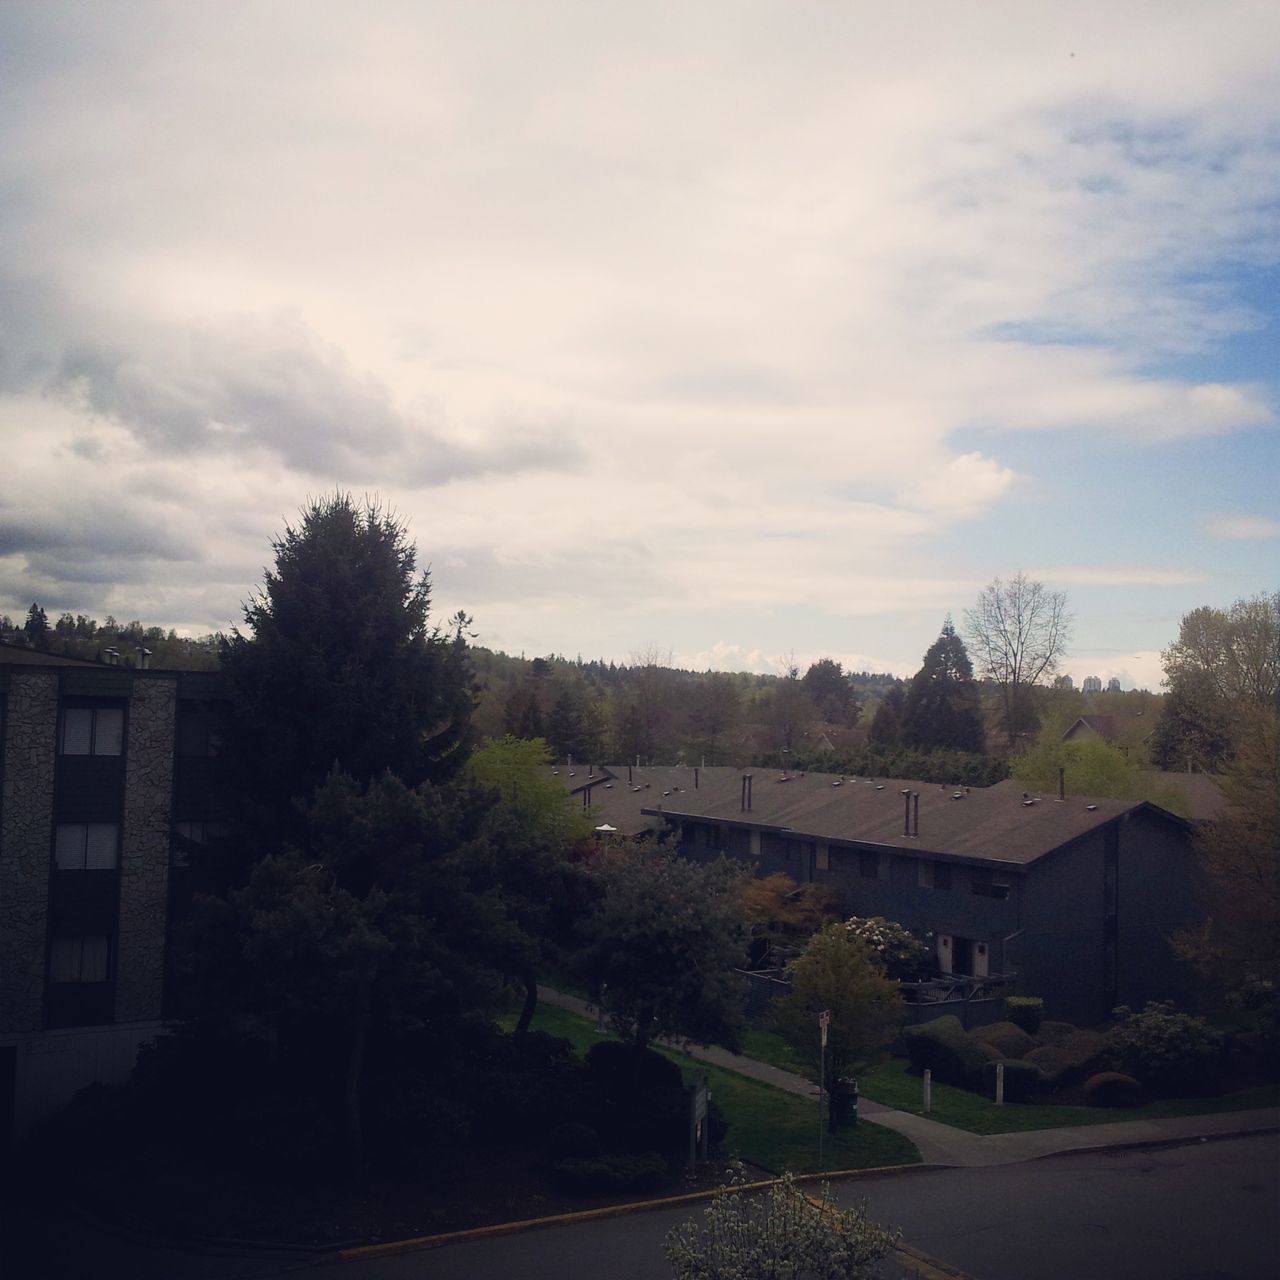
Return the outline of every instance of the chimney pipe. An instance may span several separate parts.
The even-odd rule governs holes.
[[[919,837],[919,792],[913,793],[913,836]]]
[[[741,792],[740,807],[742,811],[746,811],[747,807],[747,775],[743,774],[741,781]]]
[[[904,805],[904,837],[910,837],[910,820],[911,798],[909,791],[903,791]]]
[[[628,765],[628,783],[631,784],[633,780],[632,767],[629,763]]]
[[[583,808],[585,809],[589,807],[591,802],[591,793],[592,787],[589,785],[583,789]]]
[[[1059,801],[1065,801],[1065,767],[1059,767]]]
[[[694,781],[695,789],[698,789],[699,785],[699,767],[695,766],[694,769]]]

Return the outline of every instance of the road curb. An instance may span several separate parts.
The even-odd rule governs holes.
[[[722,1189],[714,1188],[659,1199],[606,1206],[599,1208],[412,1238],[336,1250],[336,1257],[343,1262],[361,1260],[428,1250],[469,1241],[487,1239],[550,1227],[631,1215],[707,1202]],[[913,1164],[865,1169],[841,1170],[799,1175],[794,1179],[797,1184],[844,1181],[940,1170],[951,1166]],[[777,1185],[780,1179],[770,1178],[746,1184],[742,1191],[762,1190]]]
[[[1195,1144],[1205,1142],[1280,1134],[1280,1124],[1239,1130],[1138,1139],[1132,1141],[1070,1148],[1046,1153],[1013,1163],[1028,1163],[1075,1155],[1160,1148]]]

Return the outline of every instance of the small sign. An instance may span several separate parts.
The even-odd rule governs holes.
[[[819,1024],[821,1028],[825,1029],[829,1026],[830,1020],[830,1010],[825,1010],[819,1013]]]

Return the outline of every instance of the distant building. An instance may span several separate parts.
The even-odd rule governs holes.
[[[1077,741],[1092,738],[1100,738],[1109,743],[1114,743],[1117,737],[1117,724],[1116,717],[1112,715],[1085,715],[1077,718],[1061,735],[1063,741]]]
[[[133,669],[0,646],[0,1146],[67,1102],[87,1082],[124,1080],[133,1068],[139,1046],[161,1030],[165,998],[168,927],[186,908],[196,887],[212,887],[217,878],[203,852],[224,834],[211,775],[218,678],[214,674]]]
[[[1121,692],[1121,684],[1118,677],[1112,676],[1108,681],[1106,688],[1108,692]]]
[[[1054,687],[1063,690],[1072,690],[1075,688],[1073,678],[1068,674],[1063,674],[1054,680]]]
[[[1084,679],[1082,689],[1084,693],[1097,693],[1102,691],[1102,683],[1099,677],[1095,676],[1089,676]]]

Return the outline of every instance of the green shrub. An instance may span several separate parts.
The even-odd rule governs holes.
[[[567,1190],[580,1193],[652,1190],[660,1188],[667,1177],[668,1165],[664,1157],[654,1151],[635,1154],[612,1154],[589,1158],[566,1158],[555,1162],[551,1168],[557,1184]]]
[[[1042,1022],[1036,1034],[1036,1038],[1041,1045],[1058,1045],[1064,1042],[1079,1029],[1074,1024],[1065,1022],[1047,1020]]]
[[[987,1061],[993,1062],[1003,1059],[1006,1055],[996,1046],[985,1041],[974,1039],[974,1043],[979,1051]]]
[[[1042,1076],[1044,1087],[1051,1090],[1061,1088],[1071,1077],[1073,1069],[1073,1060],[1062,1046],[1045,1045],[1027,1052],[1025,1060],[1036,1067]]]
[[[995,1047],[1003,1058],[1018,1059],[1024,1058],[1029,1051],[1035,1047],[1032,1037],[1021,1027],[1010,1021],[1004,1021],[977,1028],[970,1033],[972,1040]]]
[[[1088,1079],[1083,1088],[1088,1105],[1114,1107],[1136,1107],[1143,1102],[1143,1090],[1139,1082],[1131,1077],[1118,1072],[1109,1071],[1096,1074]]]
[[[1102,1069],[1105,1065],[1109,1051],[1108,1037],[1103,1033],[1086,1029],[1080,1029],[1075,1031],[1064,1040],[1060,1046],[1071,1058],[1077,1078],[1084,1078]]]
[[[553,1161],[568,1159],[591,1159],[599,1156],[601,1149],[600,1135],[592,1126],[579,1122],[566,1122],[553,1128],[548,1135],[548,1150]]]
[[[585,1058],[588,1068],[605,1089],[606,1095],[612,1098],[639,1090],[644,1090],[683,1087],[683,1078],[680,1068],[669,1059],[648,1048],[638,1051],[633,1045],[613,1040],[602,1040],[591,1047]]]
[[[995,1098],[997,1066],[1004,1065],[1004,1097],[1006,1101],[1014,1102],[1027,1101],[1040,1091],[1042,1083],[1040,1070],[1034,1064],[1025,1060],[1009,1059],[999,1062],[989,1062],[984,1065],[983,1076],[985,1091],[989,1097]]]
[[[904,1040],[913,1066],[920,1070],[929,1069],[939,1081],[972,1088],[980,1084],[986,1057],[975,1042],[971,1040],[958,1019],[952,1015],[946,1015],[933,1021],[905,1029]]]
[[[1041,1026],[1043,1018],[1043,1000],[1038,997],[1025,997],[1011,996],[1006,999],[1006,1009],[1008,1021],[1016,1025],[1032,1036],[1036,1035]]]
[[[1221,1036],[1202,1019],[1177,1012],[1172,1002],[1148,1002],[1142,1013],[1135,1013],[1126,1006],[1117,1008],[1113,1015],[1116,1020],[1108,1034],[1110,1064],[1113,1068],[1138,1079],[1151,1091],[1169,1094],[1202,1091],[1221,1054]]]

